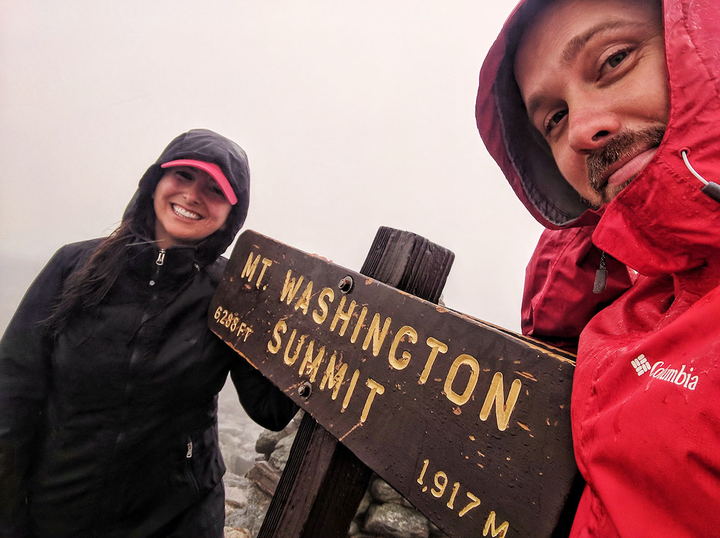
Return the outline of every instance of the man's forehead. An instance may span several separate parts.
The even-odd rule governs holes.
[[[517,75],[519,64],[530,66],[547,63],[554,65],[571,64],[593,38],[621,30],[641,30],[646,27],[662,27],[660,0],[557,0],[548,2],[535,2],[536,10],[516,31],[516,48],[508,50],[515,74],[522,91],[522,84]],[[529,114],[537,105],[534,99],[526,102]]]

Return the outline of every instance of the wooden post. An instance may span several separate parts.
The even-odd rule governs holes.
[[[334,437],[306,414],[297,433],[288,461],[257,538],[343,538],[347,532],[373,472]],[[452,252],[416,234],[380,226],[360,273],[437,304],[454,259]]]

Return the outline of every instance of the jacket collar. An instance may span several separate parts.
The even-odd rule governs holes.
[[[196,259],[197,252],[194,247],[172,247],[168,249],[160,249],[154,242],[138,242],[128,246],[128,271],[134,278],[147,283],[153,281],[152,286],[158,286],[159,288],[176,287],[187,281],[201,269]]]

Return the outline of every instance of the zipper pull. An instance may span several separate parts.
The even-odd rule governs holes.
[[[164,260],[166,251],[165,249],[160,249],[158,255],[156,262],[156,268],[154,274],[154,278],[149,281],[149,286],[153,286],[157,283],[155,279],[159,276],[160,271],[160,267],[164,264]]]
[[[187,442],[187,449],[186,458],[188,459],[192,458],[193,452],[193,444],[191,440]]]
[[[603,250],[601,253],[600,265],[596,272],[595,279],[593,287],[593,293],[596,294],[602,293],[606,288],[607,282],[606,255],[606,254]]]

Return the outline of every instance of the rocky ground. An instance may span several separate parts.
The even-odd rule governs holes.
[[[220,394],[220,442],[227,469],[224,480],[226,492],[226,538],[256,538],[283,468],[287,460],[300,420],[302,412],[281,432],[271,432],[256,425],[244,413],[231,386],[226,388]],[[348,538],[445,538],[444,534],[433,525],[397,492],[379,477],[374,476],[361,502],[348,533]]]

